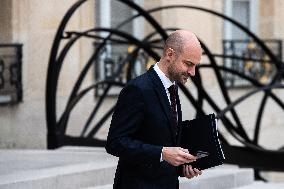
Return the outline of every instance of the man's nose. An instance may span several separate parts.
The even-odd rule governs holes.
[[[191,76],[195,76],[195,68],[191,69],[189,69],[188,72],[190,75]]]

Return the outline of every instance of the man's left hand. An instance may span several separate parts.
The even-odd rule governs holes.
[[[202,174],[202,171],[199,170],[195,168],[191,168],[193,167],[190,165],[183,165],[183,173],[186,178],[190,179],[194,177]]]

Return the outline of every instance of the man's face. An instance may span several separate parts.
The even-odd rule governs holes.
[[[195,71],[196,65],[198,65],[200,61],[201,57],[201,52],[199,49],[185,48],[184,48],[182,52],[178,53],[177,53],[173,51],[173,56],[168,68],[169,77],[171,80],[180,82],[183,84],[185,84],[189,78],[190,77],[195,75]]]

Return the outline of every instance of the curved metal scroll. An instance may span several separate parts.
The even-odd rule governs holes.
[[[111,116],[115,106],[110,107],[109,109],[103,116],[98,118],[98,112],[107,98],[110,90],[114,87],[118,87],[122,88],[129,80],[135,77],[134,70],[139,54],[142,51],[147,60],[151,60],[158,61],[161,51],[163,42],[167,37],[167,33],[178,28],[164,28],[150,15],[154,12],[173,9],[182,9],[195,10],[215,16],[233,24],[249,36],[251,40],[255,42],[269,58],[269,60],[256,60],[252,58],[213,54],[203,41],[200,39],[203,50],[203,55],[208,57],[209,63],[200,65],[196,71],[196,77],[191,79],[197,90],[197,98],[190,92],[187,87],[183,85],[179,85],[181,91],[196,111],[196,116],[206,114],[206,110],[204,106],[205,101],[213,109],[229,134],[242,144],[242,146],[235,146],[231,145],[224,135],[220,131],[220,138],[225,151],[227,163],[237,164],[241,166],[251,167],[262,170],[284,171],[284,150],[269,150],[259,144],[259,138],[261,122],[266,103],[268,99],[273,100],[283,111],[284,107],[284,103],[274,92],[275,89],[282,89],[281,79],[283,79],[284,71],[283,63],[274,54],[263,41],[245,27],[236,21],[220,13],[207,9],[193,6],[177,5],[159,7],[146,11],[131,1],[123,0],[117,0],[137,11],[137,14],[125,20],[114,29],[108,28],[94,28],[84,31],[65,31],[66,26],[71,18],[74,14],[86,0],[80,0],[71,7],[64,17],[59,27],[55,37],[51,51],[48,68],[46,88],[46,115],[48,134],[48,148],[53,149],[65,145],[92,146],[105,146],[105,140],[96,138],[96,134]],[[97,42],[95,50],[84,66],[71,92],[62,114],[58,117],[57,106],[57,89],[62,66],[66,64],[65,60],[68,53],[77,42],[82,38],[86,38]],[[134,46],[133,50],[127,54],[117,67],[116,72],[109,78],[82,89],[82,84],[85,77],[92,66],[98,64],[100,57],[106,46],[111,43],[114,44],[126,44]],[[250,76],[228,67],[217,64],[216,58],[251,61],[255,63],[262,61],[268,62],[275,67],[275,72],[270,82],[265,84]],[[82,128],[81,133],[77,136],[71,136],[66,133],[67,126],[72,124],[68,122],[72,112],[80,101],[86,94],[97,90],[104,85],[102,94],[98,97],[91,113]],[[235,109],[237,105],[247,100],[251,96],[262,91],[264,94],[259,107],[254,130],[253,138],[250,137],[241,121],[239,116]],[[256,88],[255,90],[243,95],[239,99],[232,101],[222,75],[224,73],[229,73],[246,81]],[[222,96],[226,104],[226,108],[220,108],[205,88],[203,83],[201,69],[212,69],[217,79]],[[156,30],[141,40],[121,31],[120,28],[139,17],[143,17]],[[117,82],[116,78],[126,71],[126,80]],[[98,35],[103,32],[108,33],[107,37],[103,38]],[[97,117],[98,121],[92,128],[92,121]],[[227,115],[230,113],[231,117]]]

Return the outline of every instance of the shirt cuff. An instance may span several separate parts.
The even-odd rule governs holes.
[[[164,161],[163,160],[163,156],[161,151],[160,162]]]

